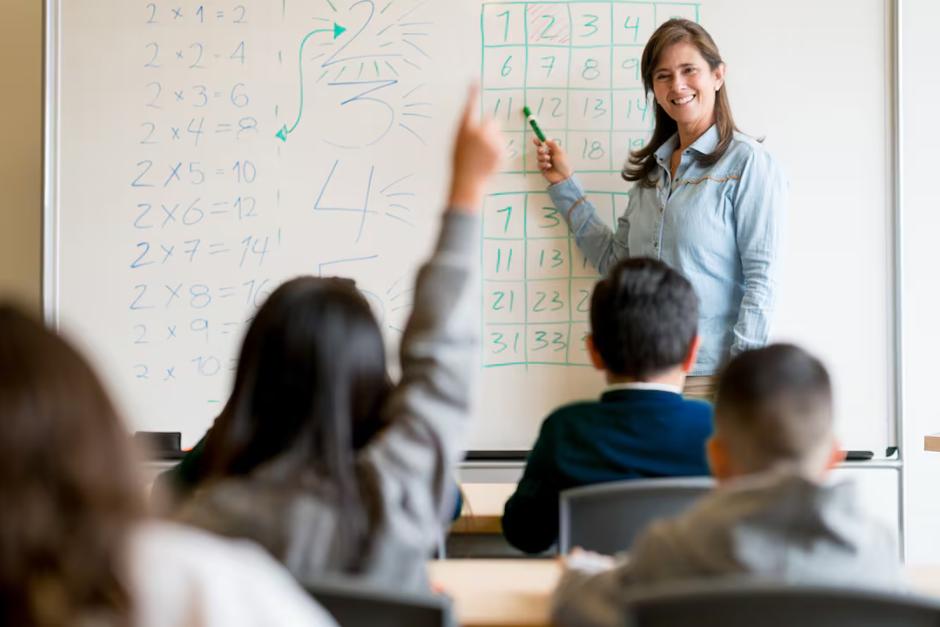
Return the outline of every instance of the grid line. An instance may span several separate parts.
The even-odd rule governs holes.
[[[633,50],[639,54],[651,29],[663,17],[679,14],[700,21],[700,2],[647,2],[632,0],[601,0],[595,4],[608,4],[608,44],[597,44],[581,39],[575,44],[576,27],[572,7],[579,4],[567,0],[483,2],[481,10],[481,111],[484,115],[485,93],[521,92],[524,105],[533,94],[552,101],[557,91],[565,104],[564,115],[542,124],[544,130],[561,136],[579,174],[615,174],[614,143],[618,138],[623,148],[636,149],[642,146],[651,131],[650,103],[644,105],[645,95],[637,76],[615,81],[615,64],[619,58],[625,71],[638,71]],[[587,283],[598,279],[585,257],[575,269],[577,243],[564,222],[553,224],[550,215],[563,218],[559,212],[542,216],[537,200],[546,192],[529,190],[526,175],[541,173],[529,167],[528,126],[523,119],[520,128],[512,124],[506,135],[521,139],[522,146],[509,169],[501,174],[520,175],[518,184],[522,191],[502,191],[489,194],[481,223],[480,263],[483,294],[481,301],[481,329],[483,333],[483,358],[484,368],[546,366],[591,367],[585,355],[580,356],[573,344],[588,323],[589,315],[579,310]],[[602,59],[604,47],[608,49],[607,87],[584,86],[593,76],[581,73],[575,81],[575,53],[583,64]],[[609,216],[614,229],[628,191],[585,191],[588,196],[610,203],[609,212],[599,210],[599,216]],[[554,84],[556,57],[550,69],[544,62],[549,57],[530,55],[530,50],[568,52],[563,85]],[[508,53],[522,60],[522,79],[512,72],[486,75],[488,50],[498,69]],[[607,99],[607,123],[595,124],[597,111],[586,98],[583,112],[573,96],[592,93]],[[616,42],[618,7],[638,7],[640,11],[629,13],[623,27],[633,33],[634,43]],[[487,39],[487,10],[506,8],[505,16],[498,14],[501,42]],[[509,43],[509,27],[521,9],[522,43]],[[606,162],[588,161],[593,147],[606,134]],[[488,251],[499,259],[514,257],[523,266],[492,266],[494,259],[486,257]],[[566,252],[568,267],[557,276],[544,276],[561,269],[551,265]],[[501,213],[488,215],[488,209],[503,211],[504,199],[513,204],[504,223]],[[542,32],[535,31],[535,21],[547,16],[553,21]],[[530,79],[530,58],[535,65],[535,57],[543,60]],[[604,36],[602,28],[578,37]],[[583,138],[584,146],[572,147],[573,136]],[[567,18],[567,42],[559,39],[566,32],[561,21]],[[545,43],[544,37],[559,37],[558,43]],[[568,301],[555,311],[550,311],[564,297]],[[575,115],[585,123],[571,125]],[[512,42],[518,40],[519,30],[514,31]],[[543,80],[541,70],[549,70]]]

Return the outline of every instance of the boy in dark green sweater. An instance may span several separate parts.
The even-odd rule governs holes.
[[[535,554],[549,548],[557,541],[559,492],[572,487],[633,478],[709,475],[704,445],[712,430],[712,408],[708,402],[684,399],[681,394],[686,375],[694,364],[698,345],[698,300],[688,280],[658,260],[632,257],[617,264],[594,288],[591,305],[591,334],[587,339],[587,349],[596,368],[606,371],[608,386],[599,401],[585,401],[561,407],[546,418],[528,459],[523,478],[505,507],[502,523],[504,537],[518,549]]]

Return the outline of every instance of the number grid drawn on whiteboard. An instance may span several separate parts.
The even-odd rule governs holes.
[[[705,23],[729,62],[735,118],[745,133],[763,138],[791,182],[785,262],[772,339],[796,341],[824,359],[834,378],[838,432],[847,448],[880,450],[896,442],[901,420],[898,358],[899,326],[899,263],[891,266],[886,210],[900,217],[900,195],[895,196],[898,102],[885,99],[885,85],[897,90],[899,23],[889,19],[899,0],[767,3],[721,0],[686,3],[629,2],[511,3],[437,0],[331,0],[335,4],[236,0],[196,24],[195,5],[107,0],[92,4],[46,0],[43,295],[47,319],[80,341],[137,429],[182,430],[186,444],[199,439],[227,395],[235,344],[255,308],[279,282],[300,272],[349,275],[376,296],[377,316],[394,344],[405,316],[412,273],[432,242],[439,200],[446,191],[446,154],[466,79],[481,77],[480,109],[491,115],[500,96],[500,118],[519,152],[506,173],[493,178],[491,193],[544,193],[521,114],[523,98],[538,114],[547,133],[565,143],[604,221],[624,212],[627,187],[617,172],[628,151],[645,141],[642,92],[635,61],[654,25],[676,13]],[[530,445],[542,416],[571,399],[597,397],[604,378],[590,368],[531,365],[483,368],[471,449],[523,449]],[[422,40],[432,60],[399,41],[393,47],[422,68],[392,59],[399,83],[341,104],[362,91],[336,85],[358,75],[361,60],[320,80],[326,58],[347,42],[345,56],[390,53],[383,36],[415,29],[380,30],[420,3],[406,21],[435,23]],[[571,241],[541,240],[530,223],[519,253],[523,300],[556,284],[565,307],[577,307],[580,279],[559,276],[551,265],[555,242],[569,261],[578,253]],[[349,30],[333,43],[313,36],[304,48],[306,99],[300,108],[297,46],[310,31],[327,25],[335,10],[336,21]],[[421,137],[393,124],[385,140],[365,148],[344,149],[323,142],[365,144],[386,126],[385,108],[372,97],[411,115],[400,119]],[[363,80],[393,80],[392,69],[380,61],[363,66]],[[188,111],[208,98],[213,117],[202,126]],[[576,336],[553,358],[577,364]],[[142,181],[159,187],[131,188],[145,158],[155,162]],[[285,143],[274,135],[303,110],[302,120]],[[567,32],[568,40],[536,41],[551,20],[557,18],[547,35]],[[587,59],[597,57],[600,76],[582,75]],[[515,52],[508,77],[499,75],[505,52]],[[503,42],[504,10],[512,14],[511,40]],[[212,306],[198,310],[204,285],[211,288]],[[137,364],[149,365],[150,380],[137,379]],[[530,221],[539,218],[543,196],[535,197]],[[839,67],[846,80],[832,84],[830,67]],[[398,98],[423,83],[407,107]],[[554,333],[536,311],[528,321]],[[169,175],[178,161],[185,185]],[[541,277],[537,263],[544,249],[547,269]],[[595,140],[606,153],[590,161]],[[488,230],[505,216],[487,214]],[[589,35],[613,42],[607,46],[584,40]],[[175,364],[178,381],[162,381]],[[499,234],[489,231],[486,246],[495,246]],[[190,263],[192,239],[203,240]],[[200,224],[182,227],[187,222],[206,212]],[[157,308],[131,311],[130,302]],[[488,313],[480,331],[497,322]],[[828,64],[814,63],[824,49]],[[414,228],[385,213],[412,220]],[[646,21],[625,20],[629,11]]]
[[[481,14],[482,47],[481,76],[483,114],[496,117],[508,137],[506,174],[520,176],[539,173],[534,152],[530,149],[531,133],[519,112],[524,104],[532,108],[544,131],[566,147],[579,173],[616,174],[628,151],[643,147],[652,129],[653,115],[640,78],[640,56],[647,39],[657,25],[674,15],[699,20],[698,3],[614,2],[603,3],[535,2],[484,2]],[[525,179],[519,180],[519,192],[498,192],[487,196],[483,212],[481,250],[483,368],[537,365],[591,367],[583,341],[589,331],[589,299],[598,273],[580,253],[564,221],[546,193],[527,191]],[[593,191],[587,193],[598,207],[601,217],[613,228],[629,193]]]

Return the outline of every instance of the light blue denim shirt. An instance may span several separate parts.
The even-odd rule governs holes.
[[[712,154],[720,138],[714,125],[682,153],[675,180],[671,180],[669,164],[679,139],[676,135],[656,150],[655,157],[659,165],[655,187],[633,186],[626,211],[619,219],[614,233],[597,216],[578,181],[573,177],[547,188],[557,209],[565,216],[579,248],[602,274],[616,261],[633,255],[658,258],[683,274],[691,282],[700,300],[699,332],[702,343],[692,375],[710,375],[716,373],[730,355],[767,344],[777,282],[781,232],[787,200],[787,183],[781,168],[757,141],[736,132],[725,154],[713,166],[703,167],[694,159],[694,153]]]

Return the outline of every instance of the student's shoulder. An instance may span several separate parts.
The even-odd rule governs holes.
[[[173,563],[179,568],[224,572],[232,565],[243,569],[246,565],[263,568],[270,568],[272,558],[257,545],[251,541],[225,538],[188,525],[163,521],[150,521],[141,524],[133,531],[131,544],[133,553],[145,563]]]
[[[600,401],[592,400],[579,400],[560,406],[551,412],[545,419],[543,423],[543,427],[557,428],[596,413],[601,405]]]
[[[334,625],[333,621],[301,588],[281,564],[253,542],[220,537],[199,529],[175,523],[159,521],[150,521],[138,525],[131,534],[129,549],[130,566],[139,613],[144,617],[154,617],[166,612],[177,616],[195,612],[206,616],[205,625],[261,625],[256,616],[265,615],[263,624],[278,625],[306,624],[315,625]],[[142,624],[165,625],[179,625],[184,623],[169,619],[162,619]]]
[[[693,399],[683,398],[681,406],[682,407],[682,411],[691,416],[698,418],[706,419],[710,420],[713,415],[713,406],[710,402],[698,399]]]

